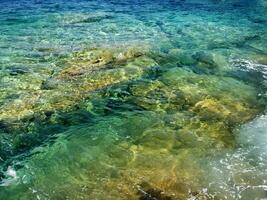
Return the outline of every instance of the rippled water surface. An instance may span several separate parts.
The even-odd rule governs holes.
[[[163,1],[153,0],[72,0],[68,1],[54,0],[0,0],[0,199],[11,200],[47,199],[150,200],[219,200],[224,199],[237,200],[267,199],[267,118],[266,114],[267,60],[267,0],[169,0]]]

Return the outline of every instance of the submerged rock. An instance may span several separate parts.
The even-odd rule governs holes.
[[[208,54],[202,51],[198,52],[195,54],[193,56],[194,59],[201,64],[202,64],[208,68],[212,68],[210,69],[218,67],[217,63],[214,60],[214,58],[212,54]]]
[[[111,19],[115,18],[113,17],[115,16],[110,13],[102,12],[97,12],[95,13],[91,13],[80,15],[71,14],[70,16],[65,16],[63,20],[65,24],[72,24],[89,23],[95,23],[103,21],[104,20]]]
[[[130,93],[134,96],[128,100],[131,101],[144,108],[148,110],[159,111],[164,111],[162,112],[168,111],[172,111],[177,112],[177,111],[182,109],[185,105],[185,98],[183,94],[179,89],[175,91],[170,88],[161,82],[159,81],[154,81],[150,82],[144,82],[136,84],[137,85],[134,84],[129,87]]]
[[[145,130],[142,135],[135,143],[136,144],[141,145],[148,148],[154,149],[158,149],[159,151],[163,149],[168,150],[172,149],[175,142],[175,133],[172,129],[168,129],[168,127],[167,127],[161,126],[163,127],[157,127]]]
[[[197,72],[201,72],[207,74],[211,73],[212,74],[218,74],[222,71],[227,68],[228,64],[223,56],[219,54],[214,53],[210,53],[202,51],[196,53],[192,56],[196,61],[194,68],[192,68],[193,70]]]
[[[193,109],[196,112],[200,115],[202,119],[207,121],[218,120],[225,121],[231,117],[229,116],[235,114],[240,110],[234,110],[235,112],[233,113],[225,106],[221,104],[217,101],[213,99],[205,99],[203,100],[198,102]]]
[[[160,189],[154,188],[145,183],[141,183],[138,187],[138,195],[140,196],[139,199],[140,200],[170,200],[174,199],[172,197],[167,195],[162,191]]]
[[[55,142],[47,151],[31,156],[31,169],[38,178],[28,183],[50,194],[52,198],[59,198],[60,191],[64,191],[64,197],[75,198],[82,184],[84,189],[80,194],[84,199],[105,198],[107,194],[117,199],[178,199],[186,199],[191,191],[200,191],[203,185],[203,160],[226,148],[232,148],[236,145],[232,131],[234,127],[251,119],[261,111],[263,103],[259,102],[258,92],[255,88],[241,81],[211,73],[195,73],[191,67],[200,63],[207,68],[216,70],[221,67],[215,63],[216,59],[199,55],[199,58],[190,58],[187,64],[192,66],[183,66],[177,62],[174,67],[161,57],[159,62],[166,63],[161,66],[147,53],[138,49],[87,49],[81,52],[74,53],[58,61],[54,73],[46,73],[46,78],[38,80],[36,88],[27,89],[11,101],[4,101],[0,113],[0,118],[8,127],[14,135],[10,148],[2,155],[6,159],[20,150],[28,151],[36,145],[40,145],[47,140]],[[155,66],[160,68],[160,73],[153,79],[148,75]],[[52,134],[63,133],[68,138],[57,141]],[[46,176],[43,176],[43,168],[38,166],[48,163]],[[68,175],[63,178],[58,175],[58,167]],[[174,55],[182,53],[178,50],[174,50],[171,62],[176,62]],[[150,183],[141,187],[142,193],[137,186],[144,182]],[[192,196],[202,196],[201,193],[193,192]],[[101,191],[108,191],[103,194],[96,185],[101,185]],[[58,157],[64,158],[58,164]],[[23,74],[12,78],[24,76],[29,74]],[[52,192],[47,187],[48,182]],[[74,163],[66,165],[61,163]],[[6,148],[5,144],[0,148]],[[190,65],[191,59],[194,64]],[[77,180],[76,176],[82,178]]]
[[[9,74],[13,76],[19,75],[22,74],[30,73],[30,70],[26,68],[28,67],[21,66],[16,66],[9,68]]]
[[[138,48],[118,49],[90,49],[75,53],[68,57],[61,60],[57,64],[58,68],[56,72],[51,75],[45,80],[40,80],[30,79],[29,81],[33,82],[34,90],[30,90],[22,96],[23,98],[16,99],[13,101],[6,102],[1,106],[0,119],[10,121],[21,119],[30,115],[36,112],[41,112],[54,111],[60,109],[67,110],[74,106],[91,92],[104,88],[108,86],[140,77],[149,71],[149,69],[157,64],[154,60],[144,55],[145,50],[141,50]],[[23,74],[23,76],[32,76],[29,74]],[[16,87],[23,87],[16,83]],[[27,90],[28,84],[23,89]],[[37,81],[37,86],[33,81]],[[12,78],[17,81],[18,79]]]
[[[111,51],[104,49],[94,49],[90,50],[87,50],[80,52],[75,53],[63,63],[63,67],[65,68],[58,73],[58,77],[63,79],[66,78],[70,78],[81,75],[87,71],[91,70],[99,70],[99,67],[105,67],[105,65],[113,61],[113,55]]]

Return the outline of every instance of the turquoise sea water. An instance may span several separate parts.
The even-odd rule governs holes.
[[[267,198],[267,158],[266,150],[267,135],[266,98],[267,75],[267,2],[263,0],[203,0],[168,0],[164,1],[134,0],[73,0],[69,1],[53,0],[46,1],[36,0],[0,0],[0,199],[79,199],[118,200],[122,199],[159,200],[175,200],[238,199],[247,200]]]

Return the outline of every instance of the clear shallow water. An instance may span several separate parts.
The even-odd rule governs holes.
[[[0,199],[262,199],[266,198],[266,117],[264,113],[266,108],[267,22],[265,1],[189,1],[78,1],[45,1],[0,1],[0,53],[1,79],[0,83],[1,171]]]

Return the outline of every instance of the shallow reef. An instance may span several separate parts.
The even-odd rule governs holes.
[[[241,0],[229,1],[201,1],[196,0],[172,1],[125,1],[89,1],[70,1],[63,4],[52,2],[18,3],[14,9],[15,4],[4,2],[0,9],[1,34],[0,45],[0,199],[43,199],[176,200],[208,200],[235,199],[246,200],[266,198],[266,181],[267,159],[265,143],[266,129],[267,50],[266,46],[267,36],[266,3],[262,0],[251,2]]]
[[[7,159],[7,164],[3,167],[8,167],[10,162],[15,162],[12,157],[26,151],[30,152],[30,159],[25,159],[14,165],[17,170],[17,177],[11,177],[7,174],[3,174],[5,184],[16,183],[25,196],[21,198],[34,197],[36,192],[40,198],[46,198],[47,193],[52,199],[65,198],[94,198],[103,199],[108,195],[112,199],[185,199],[189,196],[206,199],[221,198],[222,193],[215,195],[208,194],[201,189],[210,181],[210,177],[205,173],[209,168],[207,162],[222,151],[236,148],[235,136],[234,131],[236,127],[256,117],[264,109],[266,97],[257,95],[261,90],[240,80],[218,74],[195,73],[191,67],[168,66],[168,70],[159,64],[163,61],[154,61],[155,53],[132,49],[124,51],[118,49],[112,50],[90,49],[75,53],[59,61],[58,69],[40,84],[38,89],[19,102],[7,101],[2,112],[2,123],[7,135],[13,132],[13,147],[3,150],[1,157]],[[34,193],[28,188],[39,188]],[[4,193],[8,195],[13,189]],[[211,188],[211,192],[217,188]],[[20,167],[24,165],[29,167]]]
[[[114,84],[136,78],[141,77],[146,70],[157,65],[155,61],[143,55],[142,51],[138,51],[137,49],[122,50],[116,49],[114,51],[106,49],[91,49],[76,53],[68,57],[59,60],[57,64],[57,71],[53,72],[43,80],[38,76],[32,78],[31,74],[21,76],[15,79],[18,82],[14,82],[14,78],[9,79],[5,77],[7,84],[12,83],[15,88],[10,87],[3,89],[3,93],[11,95],[13,94],[9,91],[12,89],[14,94],[20,97],[12,101],[7,98],[7,100],[2,102],[0,117],[1,120],[18,120],[29,116],[36,112],[42,112],[55,111],[59,109],[66,109],[74,104],[78,99],[82,99],[89,92],[97,90],[108,86]],[[39,74],[44,76],[44,74]]]

